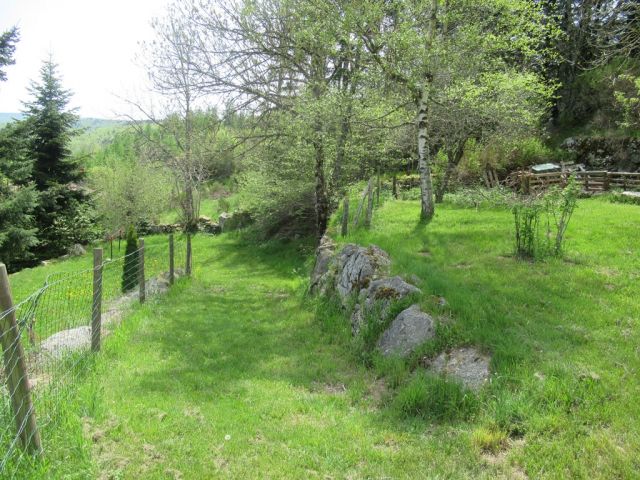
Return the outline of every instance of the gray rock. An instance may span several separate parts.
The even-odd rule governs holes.
[[[489,366],[490,364],[490,357],[479,352],[476,348],[470,347],[463,347],[448,352],[444,352],[426,365],[429,369],[437,373],[452,377],[459,381],[466,387],[473,390],[479,390],[488,380],[490,376]]]
[[[359,303],[356,307],[351,317],[352,331],[354,335],[358,334],[366,316],[375,313],[378,321],[383,322],[387,317],[389,308],[394,301],[398,301],[414,293],[421,293],[420,289],[406,282],[399,275],[394,277],[384,278],[371,281],[368,287],[361,290],[358,299]]]
[[[388,274],[389,268],[391,263],[388,254],[378,247],[373,244],[367,248],[352,244],[347,244],[338,255],[336,268],[337,272],[336,287],[336,291],[344,303],[353,291],[358,292],[362,289],[368,287],[371,282]]]
[[[68,255],[71,256],[80,256],[86,254],[86,250],[82,245],[78,244],[75,244],[68,248]]]
[[[326,235],[324,235],[321,240],[316,252],[316,262],[311,275],[310,284],[310,289],[311,293],[316,293],[325,294],[327,289],[331,283],[331,264],[335,257],[335,252],[336,246],[332,239]]]
[[[68,353],[90,348],[91,342],[91,328],[87,326],[80,327],[59,332],[44,340],[41,345],[42,352],[54,358],[59,358]]]
[[[383,334],[378,342],[378,347],[384,356],[396,355],[405,356],[409,355],[416,347],[435,336],[435,322],[433,318],[427,314],[422,312],[418,305],[413,305],[400,313],[394,320],[390,326]]]

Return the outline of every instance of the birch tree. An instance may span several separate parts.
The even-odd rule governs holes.
[[[417,153],[421,192],[421,220],[432,219],[435,210],[429,145],[431,136],[430,127],[434,122],[435,107],[439,94],[457,83],[479,78],[482,74],[503,71],[510,66],[517,65],[520,70],[531,68],[541,47],[543,34],[542,17],[537,7],[530,2],[522,0],[415,0],[389,3],[362,1],[356,18],[358,31],[369,52],[389,81],[404,89],[414,102],[417,133]]]

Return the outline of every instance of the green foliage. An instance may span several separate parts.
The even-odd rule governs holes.
[[[475,395],[457,383],[425,372],[419,372],[406,384],[399,388],[392,402],[392,408],[399,414],[403,416],[414,416],[441,422],[467,419],[478,409],[478,402]]]
[[[108,236],[112,237],[123,234],[127,226],[136,225],[142,222],[156,222],[160,214],[169,207],[171,192],[171,183],[168,172],[161,168],[141,163],[132,152],[128,152],[124,157],[107,156],[101,160],[101,166],[97,166],[91,169],[88,176],[90,184],[95,191],[95,197],[96,208],[101,225]]]
[[[122,284],[122,292],[126,293],[134,289],[139,283],[138,279],[139,249],[137,233],[135,229],[132,225],[127,229],[126,240],[125,258],[123,263]]]
[[[619,125],[623,128],[631,130],[640,130],[640,76],[636,76],[629,74],[625,74],[619,76],[615,85],[614,97],[616,102],[622,110],[623,114],[623,118]]]
[[[22,126],[18,124],[9,124],[0,130],[0,261],[6,264],[9,271],[13,271],[32,262],[34,258],[33,249],[38,244],[37,233],[34,217],[34,212],[38,202],[38,195],[30,179],[32,163],[27,155]]]
[[[563,189],[554,186],[540,196],[522,197],[513,207],[515,230],[515,252],[518,257],[531,259],[542,258],[550,256],[562,256],[566,231],[576,206],[581,188],[572,175]]]
[[[6,74],[4,71],[4,67],[15,64],[15,60],[13,56],[15,51],[16,45],[19,39],[19,31],[17,27],[12,27],[12,28],[0,34],[0,81],[4,81],[7,79]]]
[[[518,257],[531,259],[536,258],[540,253],[540,216],[543,210],[541,204],[537,199],[525,198],[518,203],[513,207],[513,211],[515,227],[515,252]]]

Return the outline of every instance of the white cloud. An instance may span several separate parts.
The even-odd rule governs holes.
[[[125,102],[117,98],[139,98],[146,90],[146,73],[134,60],[139,51],[139,42],[152,39],[154,35],[150,25],[152,18],[163,15],[169,0],[1,0],[0,5],[0,32],[16,24],[20,29],[21,39],[16,48],[16,65],[6,68],[8,80],[0,84],[0,112],[14,112],[22,109],[21,101],[29,99],[27,90],[30,80],[37,79],[41,63],[51,52],[62,76],[64,86],[74,92],[72,106],[78,106],[80,115],[87,117],[114,118],[121,114],[131,113]]]

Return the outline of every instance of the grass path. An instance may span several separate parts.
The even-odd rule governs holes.
[[[369,371],[355,366],[346,344],[325,338],[308,305],[302,306],[306,276],[305,257],[297,248],[239,248],[233,238],[202,238],[194,249],[199,253],[194,281],[181,283],[165,298],[141,308],[105,353],[100,412],[90,431],[95,442],[94,455],[104,478],[405,478],[448,477],[455,472],[466,472],[469,476],[490,475],[472,455],[460,455],[469,445],[455,433],[455,426],[433,427],[442,434],[428,435],[424,425],[389,418],[377,408],[377,384]]]

